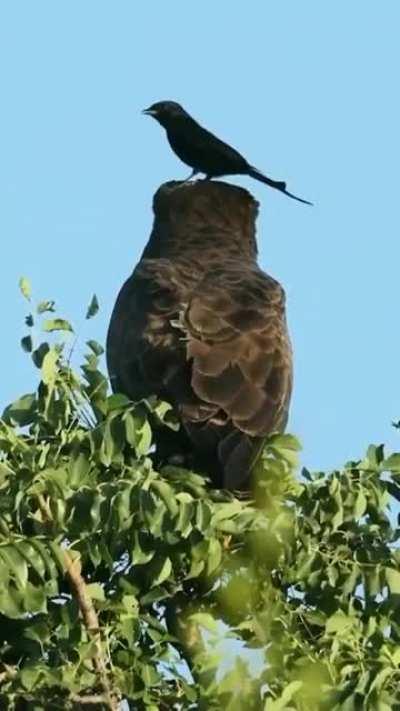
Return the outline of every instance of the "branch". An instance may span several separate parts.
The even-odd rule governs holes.
[[[102,702],[106,704],[110,711],[118,711],[119,707],[118,695],[111,688],[109,683],[107,665],[101,640],[100,627],[96,611],[93,605],[92,599],[88,593],[85,581],[81,574],[81,566],[79,557],[73,558],[67,550],[63,550],[63,555],[66,572],[72,591],[76,598],[84,624],[88,632],[89,636],[94,642],[94,647],[93,664],[103,691]],[[49,521],[53,521],[51,510],[44,496],[40,494],[39,498],[39,503],[42,513]],[[95,697],[85,697],[93,699]],[[96,703],[92,701],[89,703]]]
[[[89,635],[93,640],[95,644],[95,651],[93,659],[95,668],[103,690],[107,705],[111,711],[118,711],[119,707],[118,699],[111,689],[108,678],[107,667],[102,645],[99,624],[97,614],[87,590],[85,582],[81,574],[81,567],[79,558],[72,559],[68,551],[64,551],[64,557],[67,575],[71,586],[75,594],[82,616],[85,625],[88,631]]]

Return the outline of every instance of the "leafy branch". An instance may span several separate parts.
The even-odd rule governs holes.
[[[400,453],[387,455],[382,445],[369,447],[364,457],[332,472],[298,473],[298,441],[291,435],[273,435],[267,442],[257,470],[257,491],[253,502],[210,489],[202,475],[173,465],[157,465],[157,428],[176,429],[170,406],[155,399],[134,404],[121,395],[109,395],[107,380],[101,370],[102,346],[89,339],[81,370],[74,369],[75,352],[65,357],[63,341],[72,331],[56,314],[54,301],[42,301],[27,318],[29,331],[22,344],[37,370],[37,387],[5,408],[0,427],[0,708],[10,711],[32,706],[39,710],[58,711],[94,706],[116,710],[122,698],[136,711],[197,708],[257,711],[277,711],[288,707],[301,711],[338,711],[356,708],[388,710],[399,707],[400,631],[400,532],[395,516],[399,499]],[[50,311],[52,320],[45,322],[43,343],[33,332]],[[25,279],[20,287],[33,310],[31,287]],[[96,300],[87,312],[94,316]]]

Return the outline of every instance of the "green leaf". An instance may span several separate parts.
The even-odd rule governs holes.
[[[370,445],[367,450],[366,457],[366,468],[376,472],[380,469],[382,461],[384,460],[384,446],[382,445],[374,446],[376,445]]]
[[[348,632],[354,624],[354,620],[341,611],[338,611],[331,616],[327,621],[326,626],[326,633],[329,634],[348,633]]]
[[[7,546],[0,548],[0,556],[6,564],[9,570],[19,587],[25,588],[28,580],[28,567],[24,557],[20,555],[17,547]]]
[[[127,442],[133,447],[135,447],[138,439],[136,432],[137,426],[138,421],[137,420],[130,411],[124,412],[123,420],[125,424],[125,434]]]
[[[271,451],[278,457],[281,458],[288,463],[290,467],[295,467],[298,462],[298,453],[301,449],[301,446],[297,438],[289,434],[277,434],[270,436],[267,440],[266,452]]]
[[[163,401],[158,401],[152,408],[152,410],[162,422],[165,418],[168,413],[173,409],[171,404],[167,402]]]
[[[76,458],[70,460],[69,471],[69,482],[72,488],[83,486],[82,485],[86,482],[90,468],[90,462],[86,456],[81,452],[80,452]]]
[[[396,453],[391,455],[384,461],[382,467],[383,465],[384,470],[391,471],[396,474],[400,474],[400,453]]]
[[[120,393],[110,395],[107,399],[107,411],[112,412],[113,410],[120,409],[132,404],[131,400],[125,395]]]
[[[87,344],[92,351],[96,356],[100,356],[104,353],[104,349],[97,341],[93,340],[89,340],[88,339]]]
[[[88,594],[92,600],[102,601],[101,602],[105,601],[105,597],[104,588],[98,583],[92,583],[85,586]]]
[[[178,431],[180,428],[180,423],[174,410],[171,404],[164,401],[157,401],[153,404],[150,399],[148,403],[152,412],[160,422],[161,422],[166,426],[174,431]]]
[[[96,315],[99,309],[99,305],[98,300],[96,295],[94,294],[87,309],[86,315],[86,319],[90,319]]]
[[[389,567],[385,567],[385,574],[387,583],[390,590],[391,594],[396,594],[396,595],[400,594],[400,572],[393,568]]]
[[[32,338],[29,334],[21,339],[21,345],[22,349],[26,352],[31,352],[33,348],[33,345]]]
[[[37,306],[36,310],[39,315],[46,312],[54,312],[55,310],[55,302],[46,300],[45,301],[41,301]]]
[[[294,708],[293,706],[289,706],[289,703],[293,698],[297,692],[301,689],[303,685],[303,681],[292,681],[284,688],[283,692],[278,699],[267,699],[267,700],[264,706],[264,711],[282,711],[285,709]]]
[[[232,502],[219,504],[214,506],[214,510],[215,512],[212,517],[212,522],[214,526],[219,522],[232,517],[236,516],[243,508],[243,504],[238,499]]]
[[[25,277],[21,277],[19,281],[19,288],[23,296],[29,301],[30,301],[31,297],[31,285],[29,280]]]
[[[176,530],[180,532],[183,538],[187,538],[193,530],[193,526],[192,524],[194,508],[192,502],[180,502],[178,519],[175,524]]]
[[[139,613],[139,604],[137,598],[133,595],[124,595],[122,599],[122,603],[126,612],[131,616],[137,618]]]
[[[219,630],[218,622],[210,613],[198,612],[190,615],[190,620],[194,622],[213,634],[217,634]]]
[[[166,557],[162,564],[160,569],[156,577],[152,581],[152,587],[160,585],[166,580],[170,577],[172,570],[172,564],[170,558]]]
[[[361,518],[364,514],[366,510],[367,506],[367,500],[362,490],[360,489],[358,493],[354,508],[354,514],[356,519],[357,519]]]
[[[222,550],[220,542],[216,539],[211,539],[209,542],[208,556],[207,565],[207,573],[210,574],[214,572],[219,566],[221,562],[222,556]]]
[[[42,330],[46,332],[62,331],[67,332],[73,332],[73,329],[71,325],[67,320],[59,318],[50,319],[43,322],[42,326]]]
[[[53,348],[51,348],[44,357],[41,369],[42,373],[42,380],[46,385],[50,385],[54,383],[56,379],[58,372],[58,367],[59,353]]]
[[[50,348],[49,344],[47,342],[43,342],[32,354],[32,359],[36,367],[40,369],[42,366],[45,355],[49,352]]]
[[[20,677],[22,685],[26,690],[31,691],[34,689],[35,685],[39,678],[42,673],[41,667],[33,666],[28,666],[23,668],[20,673]]]
[[[139,534],[136,530],[134,533],[134,546],[132,552],[132,561],[134,565],[140,565],[145,564],[152,560],[155,554],[155,549],[147,550],[143,550],[143,545],[140,540]]]
[[[160,676],[154,667],[147,664],[143,664],[141,671],[141,675],[144,683],[146,687],[150,687],[158,683]],[[160,707],[153,704],[153,710],[156,711]],[[151,705],[146,704],[146,708],[151,711]]]
[[[121,461],[122,453],[124,446],[124,427],[121,418],[111,415],[106,421],[104,427],[103,439],[100,450],[100,455],[101,461],[106,467],[110,466],[114,461],[116,463]]]
[[[279,434],[271,435],[268,442],[272,444],[278,449],[298,451],[301,451],[302,447],[298,439],[294,435],[287,433],[283,434]]]
[[[135,446],[136,452],[139,457],[147,455],[149,451],[151,445],[152,439],[152,435],[151,428],[148,421],[146,419],[140,428],[136,430],[137,439],[137,443]]]
[[[151,486],[154,491],[156,491],[165,504],[172,516],[175,516],[180,511],[182,507],[179,507],[176,500],[176,496],[175,492],[169,484],[163,481],[157,479],[152,482]],[[178,523],[178,530],[180,530]]]
[[[10,423],[14,423],[22,427],[28,425],[33,421],[35,414],[36,397],[35,394],[28,394],[23,396],[18,400],[8,406],[4,411],[2,416],[5,422]]]

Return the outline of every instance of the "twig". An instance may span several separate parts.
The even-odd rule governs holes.
[[[81,696],[78,694],[73,694],[68,698],[74,703],[81,705],[93,705],[104,704],[108,702],[104,695],[87,695]]]

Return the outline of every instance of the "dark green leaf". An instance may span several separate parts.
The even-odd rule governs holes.
[[[28,336],[23,337],[21,340],[21,345],[22,349],[26,352],[31,352],[33,347],[32,338],[29,334]]]
[[[104,353],[104,349],[97,341],[93,340],[89,340],[88,339],[87,344],[92,351],[96,356],[100,356]]]
[[[15,423],[23,427],[29,424],[33,421],[35,414],[36,397],[35,394],[28,394],[23,396],[18,400],[13,403],[6,408],[2,416],[5,421],[9,423]]]
[[[48,343],[44,342],[45,343],[41,343],[39,347],[32,353],[32,359],[36,367],[40,369],[42,367],[44,358],[49,351],[50,347]]]
[[[87,309],[86,315],[86,319],[89,319],[96,315],[99,309],[99,305],[98,300],[96,295],[94,294]]]

